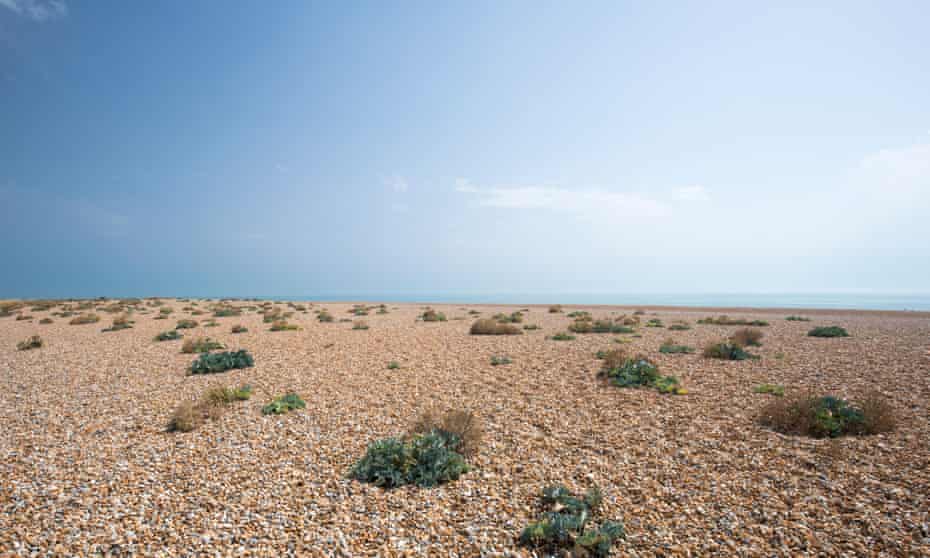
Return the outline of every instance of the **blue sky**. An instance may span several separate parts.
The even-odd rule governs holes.
[[[139,2],[0,0],[0,234],[0,297],[124,295],[289,296],[443,293],[710,292],[867,290],[930,291],[930,47],[928,2],[559,2]]]

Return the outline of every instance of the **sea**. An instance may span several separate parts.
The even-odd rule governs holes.
[[[867,292],[803,293],[681,293],[538,293],[516,292],[418,292],[333,292],[299,296],[255,296],[260,299],[299,301],[405,302],[447,304],[532,304],[654,306],[784,308],[888,310],[915,311],[930,311],[930,293],[883,293]]]

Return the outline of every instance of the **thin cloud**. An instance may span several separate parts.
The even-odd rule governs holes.
[[[456,191],[477,196],[478,205],[487,207],[528,210],[537,209],[571,213],[583,216],[597,216],[660,217],[670,214],[670,208],[663,202],[637,194],[596,189],[576,190],[563,188],[534,186],[507,188],[479,188],[467,182],[456,181]]]
[[[0,7],[6,8],[20,16],[39,22],[43,22],[64,17],[68,14],[68,10],[67,6],[63,0],[0,0]]]

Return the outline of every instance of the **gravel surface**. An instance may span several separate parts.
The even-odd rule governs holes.
[[[523,322],[541,327],[517,336],[470,336],[471,308],[485,316],[522,307],[435,305],[450,321],[417,322],[422,305],[388,305],[389,314],[364,316],[371,329],[352,331],[350,304],[312,304],[329,310],[338,321],[320,324],[311,311],[288,318],[302,330],[271,332],[258,313],[216,319],[220,327],[181,330],[185,337],[208,336],[254,354],[254,368],[193,377],[185,371],[196,355],[180,354],[181,341],[154,342],[151,338],[189,316],[184,302],[167,300],[175,311],[167,320],[155,320],[158,308],[132,314],[134,328],[104,333],[115,315],[101,313],[100,323],[76,326],[55,315],[53,324],[38,324],[50,311],[27,311],[33,320],[0,319],[0,555],[88,555],[533,556],[516,541],[524,525],[537,516],[538,491],[555,482],[580,491],[596,481],[606,496],[602,518],[624,521],[628,537],[613,549],[616,556],[929,556],[930,547],[930,316],[921,313],[731,310],[730,316],[769,320],[758,361],[726,362],[700,358],[701,347],[734,331],[735,326],[695,325],[696,319],[720,312],[648,307],[646,317],[693,324],[689,331],[639,327],[639,335],[587,334],[566,342],[546,339],[571,324],[566,312],[585,308],[596,318],[632,312],[630,308],[566,306],[563,314],[550,314],[545,307],[530,307]],[[419,411],[429,406],[474,408],[485,422],[485,442],[461,480],[433,489],[402,488],[389,491],[345,479],[347,471],[374,439],[404,433]],[[756,425],[755,415],[770,396],[752,393],[759,383],[782,383],[790,391],[809,387],[845,397],[872,386],[891,397],[900,421],[890,434],[830,441],[779,435]],[[619,347],[646,354],[660,364],[661,373],[678,376],[689,394],[680,396],[608,386],[598,381],[595,351]],[[255,395],[190,433],[166,433],[166,422],[179,402],[196,399],[210,386],[254,385]],[[261,405],[290,389],[304,396],[308,408],[279,416],[262,416]],[[842,325],[850,338],[817,339],[805,335],[815,325]],[[657,347],[667,338],[699,348],[695,355],[661,355]],[[46,343],[41,349],[18,351],[15,345],[37,333]],[[512,365],[491,366],[494,355],[512,358]],[[788,314],[809,315],[811,322],[785,322]],[[229,329],[240,322],[250,331],[234,335]],[[399,361],[401,369],[387,370],[388,361]]]

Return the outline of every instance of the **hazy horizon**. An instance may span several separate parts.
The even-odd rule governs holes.
[[[152,3],[0,0],[0,229],[3,235],[0,298],[111,296],[315,296],[319,293],[480,293],[551,297],[572,293],[734,295],[751,293],[922,294],[930,292],[930,114],[926,2],[712,3],[322,3]]]

